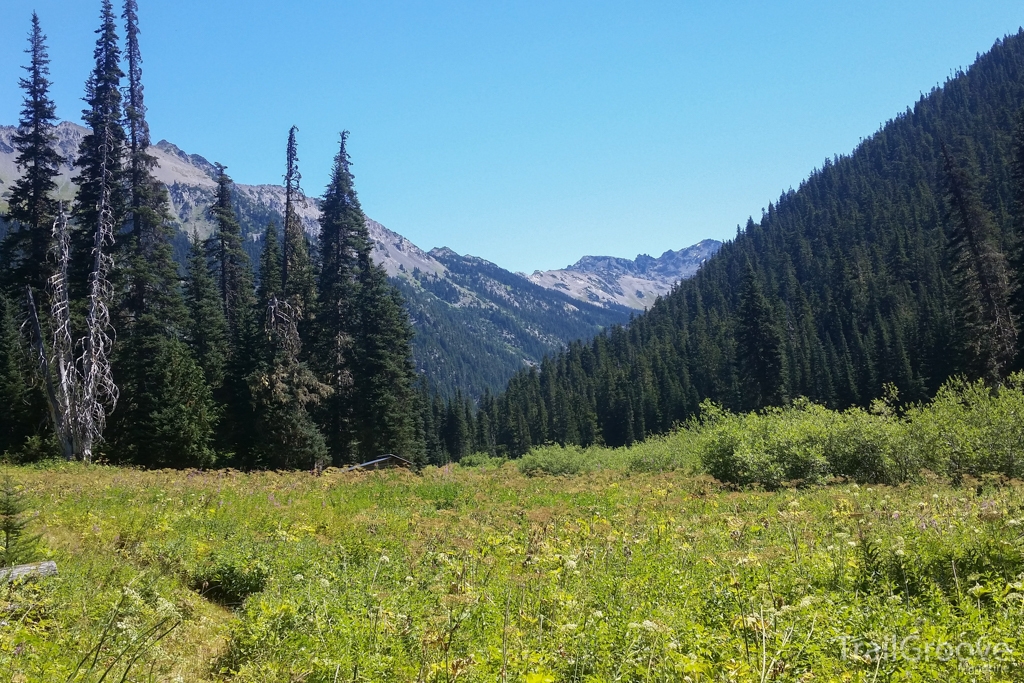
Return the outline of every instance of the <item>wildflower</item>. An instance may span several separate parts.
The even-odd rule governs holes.
[[[297,573],[293,576],[293,580],[296,582],[301,582],[303,581],[305,577],[301,573]]]
[[[637,627],[652,633],[661,633],[667,630],[664,626],[652,620],[647,619],[637,625]],[[633,627],[633,624],[629,625]]]

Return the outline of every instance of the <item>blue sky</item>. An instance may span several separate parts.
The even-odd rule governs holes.
[[[1024,5],[1017,0],[845,2],[688,2],[357,0],[283,3],[260,0],[140,0],[144,78],[152,135],[226,165],[238,183],[280,182],[288,127],[298,125],[303,188],[313,196],[323,192],[341,129],[348,129],[358,191],[366,213],[423,247],[446,246],[522,271],[563,267],[585,254],[656,255],[711,237],[726,238],[788,187],[796,187],[825,157],[849,152],[880,125],[1024,23]],[[78,121],[98,20],[98,0],[5,0],[0,40],[0,123],[15,123],[22,96],[17,86],[32,9],[37,10],[49,40],[54,95],[60,117]]]

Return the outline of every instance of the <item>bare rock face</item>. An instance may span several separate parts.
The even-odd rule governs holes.
[[[644,254],[638,255],[635,260],[606,256],[584,256],[577,263],[560,270],[536,271],[527,277],[533,282],[546,288],[559,290],[580,300],[603,306],[618,305],[636,309],[648,308],[657,297],[667,294],[680,281],[693,276],[705,260],[715,254],[721,246],[721,242],[714,240],[703,240],[697,244],[677,251],[669,250],[657,258]]]

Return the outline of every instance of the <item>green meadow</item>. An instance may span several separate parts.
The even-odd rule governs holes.
[[[733,415],[706,404],[702,420],[628,449],[543,447],[513,462],[476,455],[442,468],[345,473],[144,470],[54,462],[0,467],[25,507],[23,540],[38,537],[36,558],[56,561],[59,575],[0,586],[0,681],[431,681],[588,681],[1021,681],[1024,659],[1024,485],[1016,475],[1024,415],[1024,393],[1012,383],[998,390],[953,382],[931,403],[897,412],[891,404],[838,413],[804,402],[756,414]]]
[[[641,474],[610,470],[564,478],[524,475],[507,463],[501,467],[429,469],[420,475],[399,471],[359,474],[145,472],[102,467],[68,466],[13,470],[31,501],[45,556],[58,562],[59,576],[4,587],[0,603],[0,680],[13,681],[684,681],[846,681],[1019,680],[1024,658],[1021,519],[1024,515],[1024,488],[1014,485],[957,488],[936,482],[896,487],[838,484],[804,490],[730,491],[706,477],[675,473]]]

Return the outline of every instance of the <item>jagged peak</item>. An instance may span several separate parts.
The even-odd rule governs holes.
[[[427,252],[432,256],[436,258],[458,258],[462,256],[448,247],[436,247]]]

